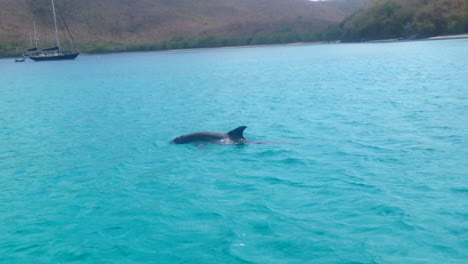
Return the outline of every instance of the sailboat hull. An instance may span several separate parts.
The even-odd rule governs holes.
[[[73,60],[81,53],[68,53],[64,54],[53,55],[33,56],[29,56],[30,59],[36,61],[45,61],[64,60]]]

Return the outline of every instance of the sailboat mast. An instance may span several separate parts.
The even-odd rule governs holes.
[[[54,0],[52,0],[53,16],[54,16],[55,32],[57,44],[57,46],[59,49],[60,52],[60,43],[58,35],[57,23],[56,19],[56,15],[54,3]]]
[[[30,31],[29,35],[30,41],[30,48],[33,48],[33,43],[32,34]]]
[[[38,48],[38,43],[37,34],[35,22],[33,19],[34,34],[34,37],[35,47]]]

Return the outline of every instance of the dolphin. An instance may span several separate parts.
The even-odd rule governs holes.
[[[187,134],[174,138],[170,143],[176,144],[199,143],[210,143],[226,145],[234,145],[238,144],[240,145],[248,143],[248,140],[244,138],[243,133],[247,126],[241,126],[227,133],[206,131]]]

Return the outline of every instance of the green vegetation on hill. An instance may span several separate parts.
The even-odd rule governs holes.
[[[95,42],[89,43],[82,47],[81,48],[89,53],[102,53],[115,52],[138,51],[147,51],[164,50],[179,49],[202,48],[237,46],[252,45],[275,44],[302,42],[307,42],[319,40],[320,35],[319,33],[311,34],[299,34],[291,32],[273,32],[269,33],[265,33],[250,37],[224,38],[211,35],[206,37],[194,38],[174,37],[170,39],[152,43],[128,44],[124,44],[113,42]]]
[[[340,39],[343,41],[364,41],[382,39],[392,39],[397,38],[412,39],[443,35],[468,33],[468,0],[377,0],[371,7],[357,12],[339,25],[332,27],[322,34],[322,38],[327,39]]]

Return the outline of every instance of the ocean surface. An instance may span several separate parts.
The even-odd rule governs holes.
[[[435,263],[468,263],[468,39],[392,43],[273,46],[98,55],[82,55],[74,61],[14,63],[12,58],[0,60],[0,263],[355,263]],[[170,145],[168,141],[182,134],[204,130],[226,132],[245,124],[247,139],[276,141],[270,144],[237,146],[227,145]]]

